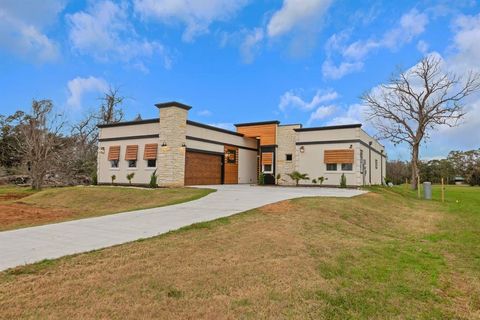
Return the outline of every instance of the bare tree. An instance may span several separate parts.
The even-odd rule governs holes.
[[[42,188],[47,172],[51,169],[54,162],[54,153],[63,146],[63,141],[60,134],[64,124],[59,115],[53,114],[53,104],[51,100],[32,101],[32,109],[31,114],[25,115],[24,121],[20,126],[20,135],[19,147],[29,168],[29,173],[32,183],[32,188],[38,190]]]
[[[413,68],[400,74],[390,80],[388,84],[383,85],[363,95],[362,99],[366,105],[370,107],[368,113],[369,119],[379,131],[379,138],[388,139],[395,144],[406,143],[411,147],[411,174],[412,188],[416,190],[419,164],[419,151],[421,143],[428,137],[430,131],[440,125],[457,126],[460,119],[466,114],[462,103],[466,97],[480,89],[480,78],[479,74],[471,72],[464,77],[443,70],[442,59],[432,55],[424,58]]]
[[[123,109],[119,108],[122,104],[125,98],[119,94],[119,89],[110,87],[108,91],[104,95],[101,99],[102,103],[101,104],[99,115],[99,119],[101,124],[106,124],[118,122],[122,120],[124,116]]]

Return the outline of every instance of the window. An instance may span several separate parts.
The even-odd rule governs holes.
[[[353,170],[353,166],[352,163],[342,163],[341,167],[342,171],[351,171]]]
[[[150,159],[148,160],[147,161],[147,167],[150,168],[155,168],[156,166],[156,159]]]
[[[293,154],[286,154],[286,161],[292,161],[292,157],[293,159],[292,155]]]
[[[270,173],[274,172],[272,170],[272,165],[270,164],[264,164],[263,167],[263,172],[266,173]]]
[[[337,171],[337,164],[334,164],[330,163],[326,165],[326,170],[329,171]]]
[[[375,159],[375,169],[378,169],[378,161],[379,160]]]
[[[119,166],[119,160],[112,160],[110,161],[111,165],[111,168],[118,168]]]
[[[128,160],[128,167],[131,168],[136,168],[137,166],[137,161],[135,160]]]

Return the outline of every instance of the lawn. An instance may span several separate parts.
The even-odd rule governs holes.
[[[480,188],[447,187],[447,202],[417,200],[414,193],[399,187],[390,189],[374,188],[372,193],[349,199],[331,198],[305,198],[286,201],[211,222],[198,224],[161,236],[97,251],[34,264],[0,273],[0,318],[91,318],[234,319],[278,318],[342,319],[480,319]],[[440,196],[436,188],[434,197]]]
[[[12,186],[0,186],[0,230],[12,229],[29,226],[97,216],[121,212],[169,205],[196,199],[206,195],[213,190],[189,188],[176,188],[154,189],[99,186],[84,186],[60,188],[50,188],[36,193],[30,189]]]

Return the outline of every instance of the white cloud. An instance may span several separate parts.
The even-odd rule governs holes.
[[[88,7],[86,11],[82,11],[66,16],[70,26],[69,37],[74,50],[82,54],[92,55],[95,59],[105,62],[114,61],[131,62],[141,70],[146,71],[146,67],[140,60],[150,58],[157,55],[162,58],[165,67],[169,68],[171,64],[171,58],[167,55],[165,47],[156,41],[150,41],[140,38],[133,25],[129,21],[128,6],[126,2],[117,3],[107,0],[106,1],[94,2]]]
[[[209,26],[216,21],[225,21],[231,18],[248,3],[248,0],[205,0],[201,1],[193,0],[134,0],[134,8],[137,13],[145,19],[157,20],[167,24],[178,22],[184,24],[186,28],[183,34],[183,40],[188,41],[192,41],[195,37],[209,32]]]
[[[353,104],[348,106],[348,108],[338,115],[332,119],[328,121],[327,125],[334,125],[353,124],[360,123],[365,124],[367,107],[361,104]]]
[[[387,31],[378,39],[372,38],[365,40],[359,40],[347,45],[345,43],[348,38],[348,34],[344,32],[332,35],[325,46],[327,58],[323,65],[322,72],[325,78],[338,79],[348,74],[361,70],[368,55],[374,50],[378,50],[384,48],[394,50],[410,42],[416,37],[424,32],[429,21],[428,16],[424,13],[420,13],[415,8],[401,16],[398,26]],[[333,61],[333,55],[340,55],[341,61],[337,67]]]
[[[339,96],[336,91],[330,90],[324,91],[318,90],[314,96],[310,101],[305,101],[299,94],[292,90],[286,92],[281,96],[279,105],[279,109],[284,113],[288,108],[297,109],[304,111],[310,111],[318,107],[323,103],[337,99]]]
[[[423,54],[426,55],[429,49],[429,44],[423,40],[419,40],[417,44],[417,50]]]
[[[479,59],[480,55],[480,14],[472,16],[460,15],[454,22],[454,29],[455,33],[454,38],[454,48],[457,53],[453,60],[457,68],[461,68],[461,70],[473,69],[478,70],[480,69]]]
[[[264,36],[263,29],[259,28],[255,28],[254,30],[248,33],[245,37],[240,47],[240,51],[242,56],[242,58],[245,63],[250,63],[254,61],[255,55],[259,49],[259,43],[263,40]]]
[[[0,49],[2,48],[13,53],[36,62],[43,62],[52,61],[58,58],[59,54],[58,44],[53,40],[47,36],[45,32],[49,25],[56,21],[56,16],[64,9],[65,1],[59,0],[29,1],[28,6],[23,2],[12,0],[3,0],[0,4]]]
[[[207,117],[212,115],[212,112],[209,110],[205,110],[207,109],[198,111],[197,115],[198,114],[200,116]]]
[[[329,105],[325,106],[321,106],[317,108],[314,112],[312,112],[307,122],[307,126],[309,126],[314,122],[318,120],[321,120],[326,118],[333,114],[337,109],[338,108],[334,105]]]
[[[84,95],[88,93],[100,92],[104,92],[109,88],[107,83],[104,79],[91,76],[86,78],[77,77],[69,81],[67,85],[69,93],[67,101],[67,105],[73,108],[77,109],[82,107],[82,99]]]
[[[284,0],[281,9],[274,13],[267,26],[267,32],[269,37],[275,37],[283,35],[299,27],[311,27],[311,23],[318,23],[319,20],[329,7],[332,1],[330,0]]]

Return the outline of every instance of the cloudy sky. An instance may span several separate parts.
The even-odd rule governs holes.
[[[425,54],[439,54],[452,70],[462,71],[480,67],[480,3],[474,0],[442,1],[394,1],[274,0],[126,0],[122,1],[26,0],[0,0],[0,113],[9,114],[18,109],[28,110],[32,99],[48,98],[73,121],[98,106],[98,97],[110,86],[119,87],[122,94],[128,98],[125,104],[127,120],[139,113],[145,118],[158,117],[154,103],[176,100],[193,106],[190,119],[231,129],[232,123],[278,119],[283,123],[302,123],[307,126],[315,126],[363,122],[360,95],[384,82],[398,70],[412,68]],[[439,128],[422,149],[422,158],[437,158],[446,155],[450,149],[480,148],[480,94],[467,100],[468,115],[459,128]],[[390,159],[409,157],[407,146],[394,146],[383,140]],[[375,129],[366,124],[365,129],[374,135]]]

